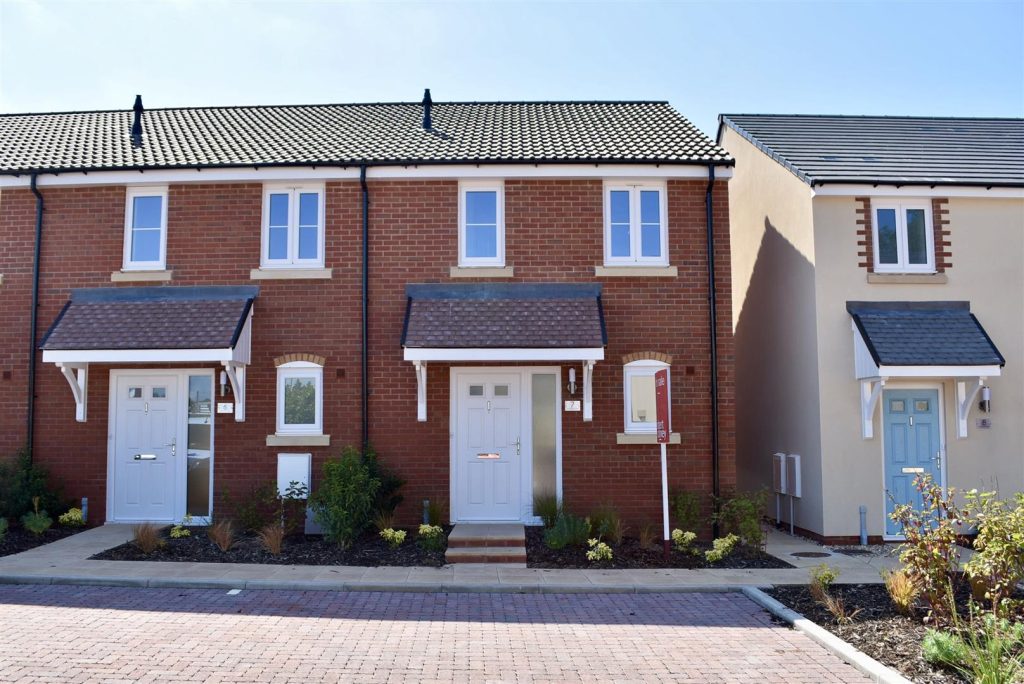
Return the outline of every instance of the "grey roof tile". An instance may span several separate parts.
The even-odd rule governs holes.
[[[1024,118],[960,118],[738,114],[722,114],[721,125],[730,127],[809,184],[841,183],[871,183],[937,185],[1024,186]]]
[[[876,364],[883,366],[958,366],[1005,365],[1004,359],[980,323],[970,311],[969,302],[847,302],[847,307]]]
[[[732,164],[730,156],[666,102],[539,102],[433,103],[433,130],[423,130],[421,103],[397,103],[149,109],[143,113],[144,143],[134,148],[130,134],[133,114],[131,110],[0,115],[0,173],[18,173],[33,170],[108,170],[128,168],[186,168],[228,166],[475,163],[511,163],[597,161],[611,163]]]

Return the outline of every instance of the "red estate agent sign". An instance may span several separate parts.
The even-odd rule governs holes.
[[[663,511],[663,544],[664,555],[667,560],[670,553],[670,540],[667,471],[667,445],[670,441],[671,427],[669,397],[670,393],[669,374],[667,369],[656,371],[655,378],[656,406],[656,427],[657,441],[660,445]]]

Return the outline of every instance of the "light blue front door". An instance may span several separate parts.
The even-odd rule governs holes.
[[[886,513],[886,535],[902,535],[901,527],[889,517],[896,503],[910,503],[919,509],[922,505],[922,498],[914,486],[914,480],[918,475],[930,474],[936,483],[941,483],[940,467],[941,441],[939,418],[938,390],[934,389],[918,390],[888,390],[883,392],[883,433],[885,457]]]

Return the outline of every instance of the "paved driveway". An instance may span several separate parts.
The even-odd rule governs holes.
[[[233,596],[219,590],[36,586],[0,586],[0,679],[4,681],[237,681],[241,682],[342,681],[485,681],[860,682],[866,679],[799,633],[774,624],[764,612],[740,594],[566,594],[558,595],[373,593],[245,591]]]

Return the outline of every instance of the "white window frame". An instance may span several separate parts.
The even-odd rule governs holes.
[[[123,262],[122,271],[152,271],[165,270],[166,266],[167,223],[168,207],[168,186],[138,186],[126,188],[125,215],[125,227],[123,249]],[[138,197],[150,197],[158,195],[161,199],[161,207],[159,253],[159,259],[155,261],[135,261],[131,260],[133,237],[133,227],[134,199]]]
[[[459,267],[471,268],[476,267],[505,267],[504,183],[500,181],[460,181],[459,186],[458,237],[459,249]],[[466,233],[466,193],[470,191],[492,191],[496,193],[497,249],[496,257],[483,258],[479,257],[467,258],[466,251],[467,244]]]
[[[891,198],[871,199],[872,222],[872,234],[874,253],[874,269],[876,273],[936,273],[932,208],[931,203],[926,200],[895,200]],[[910,264],[908,252],[908,236],[905,212],[910,209],[923,209],[925,220],[927,264]],[[886,209],[894,210],[896,215],[897,245],[897,264],[883,264],[880,260],[878,211]]]
[[[617,182],[605,182],[604,189],[604,262],[606,266],[669,266],[668,247],[667,195],[667,184],[663,182]],[[660,247],[661,255],[657,257],[640,257],[641,249],[640,192],[645,190],[655,190],[659,192],[660,230]],[[630,225],[631,253],[629,257],[612,257],[611,212],[611,195],[612,191],[625,191],[630,193]]]
[[[276,435],[323,435],[323,366],[310,362],[298,361],[283,364],[277,367],[277,416]],[[284,420],[285,412],[285,384],[288,379],[295,378],[308,378],[313,377],[315,381],[315,422],[311,425],[286,425]]]
[[[304,184],[286,183],[284,184],[264,184],[261,237],[261,268],[325,268],[325,185],[321,183]],[[318,193],[318,259],[298,259],[299,235],[299,207],[298,196],[305,193]],[[288,256],[284,259],[270,259],[269,254],[270,230],[270,198],[272,194],[289,194],[288,227]]]
[[[653,360],[639,360],[623,365],[624,418],[624,432],[628,434],[654,434],[657,429],[656,420],[649,423],[640,423],[632,421],[632,411],[631,378],[647,376],[652,377],[660,370],[667,369],[670,377],[671,371],[669,364]],[[669,404],[671,407],[671,395],[669,395]],[[671,381],[668,386],[671,388]]]

